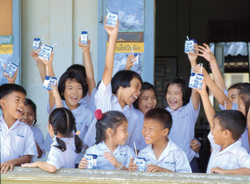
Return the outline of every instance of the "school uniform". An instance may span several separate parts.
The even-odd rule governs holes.
[[[29,126],[26,124],[18,120],[9,128],[8,127],[4,120],[3,116],[1,116],[0,119],[0,131],[1,145],[0,143],[1,151],[1,163],[14,159],[17,159],[22,157],[26,155],[31,155],[31,156],[36,158],[38,154],[33,133]]]
[[[46,153],[44,146],[44,139],[42,131],[37,127],[32,125],[30,127],[33,133],[35,140],[35,141],[38,145],[42,151],[43,152],[41,157],[39,158],[43,158],[45,155],[45,151]]]
[[[79,103],[83,104],[83,105],[94,113],[96,109],[95,100],[95,95],[97,90],[96,86],[91,93],[91,94],[90,96],[88,92],[87,94],[84,98],[79,101]]]
[[[57,148],[53,145],[58,145],[58,144],[55,138],[53,142],[54,143],[52,143],[50,151],[48,155],[47,163],[52,165],[56,167],[57,169],[64,168],[75,168],[76,159],[78,155],[75,151],[76,150],[75,146],[74,137],[70,137],[72,138],[59,138],[64,141],[66,145],[66,149],[63,153],[59,148]]]
[[[96,108],[102,110],[102,113],[113,110],[114,111],[119,111],[124,114],[128,122],[128,134],[129,134],[128,138],[126,142],[126,145],[133,147],[135,136],[132,137],[132,136],[137,125],[138,119],[138,115],[127,105],[122,109],[116,96],[112,94],[111,82],[107,86],[101,81],[95,96],[95,100]],[[96,133],[96,126],[95,128],[96,122],[96,118],[91,125],[84,139],[84,141],[89,147],[94,145],[95,141]]]
[[[241,141],[239,140],[232,144],[228,146],[228,147],[221,151],[221,146],[217,144],[214,143],[213,136],[210,131],[208,138],[210,142],[212,148],[212,152],[210,157],[207,169],[207,173],[211,173],[211,168],[218,167],[222,168],[223,169],[236,169],[244,167],[250,168],[250,156],[247,152],[246,149],[241,146]]]
[[[80,104],[77,108],[71,111],[75,118],[76,126],[77,130],[81,132],[80,133],[79,138],[82,140],[83,144],[83,145],[87,145],[84,142],[84,137],[88,129],[94,118],[94,114],[91,110],[87,109],[84,105]],[[50,147],[53,141],[50,135],[48,134],[45,141],[45,145],[46,151],[48,151],[49,153]],[[77,159],[77,163],[79,163],[84,154],[85,150],[85,146],[84,146],[82,152]],[[63,106],[68,109],[69,109],[67,105],[66,104],[65,100],[62,100]],[[48,106],[48,111],[50,114],[49,108]],[[55,108],[54,106],[53,110]]]
[[[131,138],[135,141],[137,150],[139,150],[139,151],[145,148],[148,145],[145,142],[144,138],[142,134],[142,132],[144,121],[144,116],[145,114],[139,110],[134,108],[132,105],[132,109],[138,116],[138,120],[136,128],[134,131],[134,134],[131,136],[134,138]]]
[[[188,104],[179,108],[180,109],[174,110],[173,110],[168,107],[165,109],[170,112],[173,120],[172,127],[168,136],[170,138],[174,141],[174,143],[178,145],[186,154],[189,161],[190,162],[192,161],[196,154],[191,148],[190,145],[191,141],[194,137],[195,125],[196,122],[199,114],[200,106],[196,111],[194,108],[191,99]]]
[[[186,173],[190,173],[192,172],[186,155],[170,138],[169,141],[166,147],[158,159],[159,160],[156,159],[152,146],[153,145],[149,145],[141,151],[139,152],[138,157],[142,157],[146,159],[146,166],[150,164],[156,165],[163,168],[170,170],[174,172]]]
[[[106,152],[111,152],[107,146],[104,141],[103,141],[98,144],[91,147],[86,150],[86,154],[96,154],[97,156],[97,169],[106,170],[114,170],[116,169],[107,159],[103,157],[103,154]],[[122,163],[127,169],[130,162],[130,158],[136,157],[135,156],[135,154],[132,148],[126,145],[118,145],[114,152],[112,153],[117,160],[117,161]]]

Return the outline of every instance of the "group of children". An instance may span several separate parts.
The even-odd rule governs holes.
[[[3,84],[0,88],[0,104],[2,111],[0,122],[1,148],[1,173],[5,173],[16,165],[24,167],[38,167],[49,172],[54,172],[61,168],[78,168],[85,169],[94,162],[85,156],[95,155],[96,169],[119,170],[138,170],[140,166],[134,160],[139,158],[145,161],[145,171],[154,172],[199,172],[196,160],[200,146],[198,141],[194,138],[195,124],[199,114],[201,98],[211,130],[208,136],[211,143],[212,152],[208,166],[207,173],[225,173],[250,174],[249,137],[250,115],[249,111],[250,95],[250,83],[238,84],[242,87],[231,87],[227,92],[215,58],[207,45],[195,47],[196,52],[189,53],[188,58],[194,71],[198,73],[202,70],[196,63],[198,56],[203,57],[209,61],[215,82],[210,77],[204,67],[202,71],[204,77],[202,89],[189,89],[186,79],[176,78],[167,85],[165,94],[168,105],[167,109],[157,108],[157,95],[153,85],[142,80],[139,74],[126,68],[128,70],[119,71],[113,77],[113,71],[115,48],[119,27],[119,20],[115,28],[107,26],[105,20],[105,28],[108,35],[108,44],[106,53],[104,74],[101,81],[96,87],[90,53],[90,41],[84,47],[79,40],[79,46],[83,51],[85,66],[73,65],[59,78],[58,86],[53,86],[49,94],[49,103],[47,109],[49,114],[48,129],[48,134],[44,142],[41,131],[36,127],[36,106],[30,99],[26,99],[26,92],[24,88],[16,84],[12,84],[16,75],[11,78],[7,77],[9,84]],[[37,63],[42,82],[46,75],[54,77],[53,64],[53,52],[48,61],[39,58],[37,53],[32,50],[31,55]],[[217,114],[210,103],[206,89],[207,85],[221,105],[226,104]],[[47,150],[48,158],[46,162],[40,161],[32,162],[36,158],[42,158]],[[129,56],[130,61],[134,56]]]

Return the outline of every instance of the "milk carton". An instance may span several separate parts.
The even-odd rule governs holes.
[[[33,44],[32,48],[34,52],[38,53],[38,49],[39,50],[41,46],[41,42],[40,38],[34,38]]]
[[[185,44],[184,51],[187,55],[188,54],[191,52],[196,52],[194,49],[194,45],[197,44],[196,40],[194,39],[189,40],[189,39],[185,41]]]
[[[135,57],[133,64],[134,62],[134,65],[139,65],[139,57],[137,53],[134,53],[134,57]]]
[[[146,171],[146,159],[141,157],[135,157],[133,160],[133,161],[138,167],[137,171]]]
[[[87,169],[96,169],[97,165],[97,155],[93,154],[85,154],[85,156],[84,156],[88,162],[88,164],[86,168]]]
[[[53,47],[46,45],[43,44],[39,53],[39,56],[37,56],[41,59],[45,59],[43,60],[49,61],[50,56],[52,51],[53,51]]]
[[[203,89],[202,88],[202,82],[204,78],[204,75],[203,74],[196,73],[193,72],[193,68],[191,71],[189,83],[189,88]],[[201,73],[202,73],[202,64],[198,64],[201,66]]]
[[[85,46],[88,45],[88,32],[86,31],[82,31],[81,34],[81,44]]]
[[[43,88],[47,90],[52,90],[52,85],[54,85],[55,87],[57,79],[56,77],[49,76],[45,76],[44,83],[43,84]]]
[[[9,77],[13,77],[18,67],[19,66],[12,62],[9,62],[5,70],[4,69],[4,74]]]
[[[118,15],[118,13],[114,12],[109,12],[111,11],[107,10],[108,11],[106,24],[107,26],[115,28],[117,23]]]

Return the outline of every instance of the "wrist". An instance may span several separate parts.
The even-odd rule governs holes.
[[[116,170],[121,170],[123,168],[123,164],[121,162],[117,162],[117,164],[115,166]]]

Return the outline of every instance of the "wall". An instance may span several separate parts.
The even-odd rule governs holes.
[[[53,49],[55,54],[53,63],[56,77],[59,79],[61,74],[65,71],[68,66],[75,63],[80,63],[82,60],[82,54],[81,50],[78,46],[78,39],[80,36],[81,31],[86,29],[90,32],[91,46],[91,56],[95,71],[97,67],[97,26],[98,4],[97,0],[92,1],[86,0],[45,0],[41,1],[27,0],[23,0],[21,5],[22,19],[22,30],[21,28],[22,36],[22,79],[21,83],[27,91],[27,97],[32,99],[37,104],[37,113],[38,123],[44,134],[44,136],[47,128],[48,116],[46,109],[48,101],[48,92],[42,88],[42,82],[35,62],[30,55],[33,40],[36,36],[41,38],[45,35],[43,42],[48,45],[52,45],[57,41],[57,45]]]

